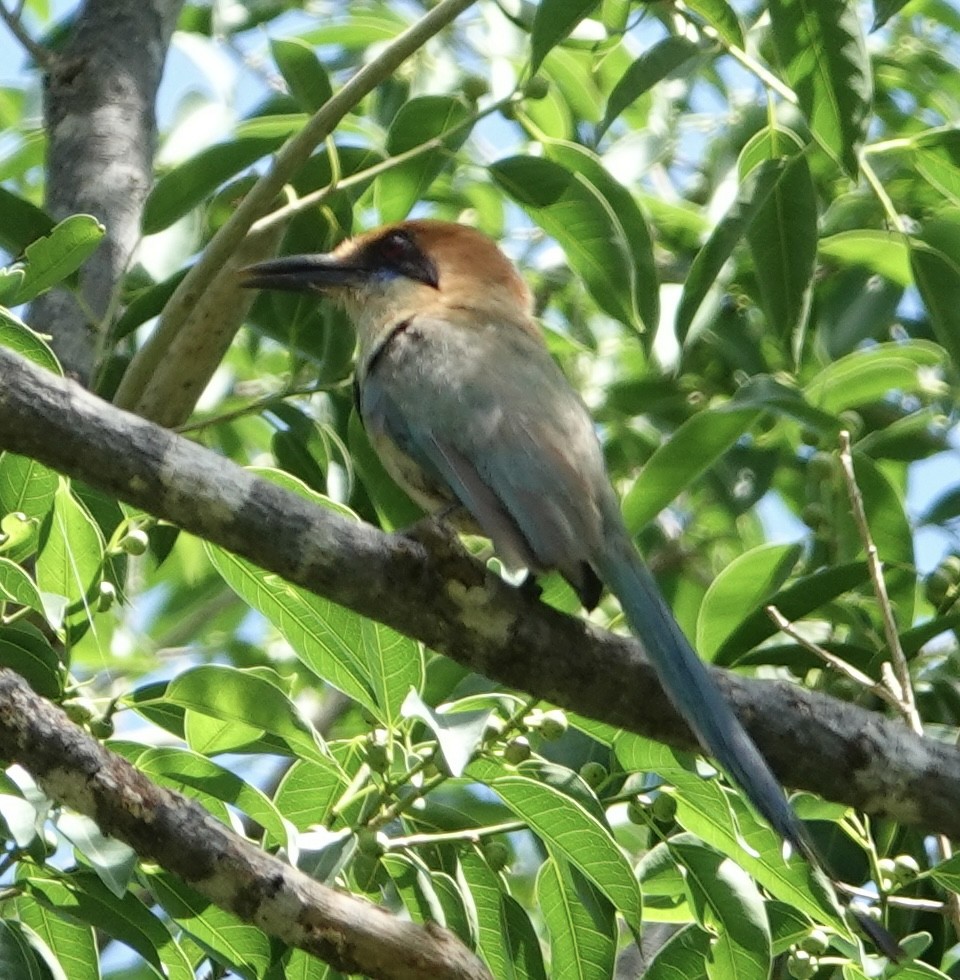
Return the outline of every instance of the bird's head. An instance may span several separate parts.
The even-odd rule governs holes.
[[[517,271],[491,238],[473,228],[455,223],[430,220],[412,220],[386,226],[344,241],[331,253],[282,257],[249,267],[242,272],[244,286],[320,293],[342,302],[363,339],[400,320],[417,315],[484,317],[533,330],[531,293]]]

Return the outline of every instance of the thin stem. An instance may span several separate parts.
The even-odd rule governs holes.
[[[882,563],[868,524],[862,497],[855,477],[849,431],[840,431],[840,462],[855,524],[866,553],[867,563],[874,591],[879,607],[886,641],[892,666],[900,692],[890,690],[896,696],[899,710],[915,734],[922,735],[922,722],[917,710],[907,661],[901,643],[883,575]]]
[[[462,130],[472,128],[479,120],[517,100],[516,92],[464,120],[448,130],[441,136],[433,138],[347,177],[333,176],[326,186],[302,196],[293,198],[290,202],[258,220],[250,228],[255,233],[268,229],[296,214],[324,202],[332,193],[362,184],[398,166],[427,153],[442,149],[450,139]]]
[[[448,842],[474,842],[486,837],[523,830],[529,826],[523,821],[509,821],[485,827],[478,827],[465,830],[431,834],[427,833],[409,835],[404,837],[390,838],[385,844],[388,850],[402,849]]]
[[[796,628],[781,612],[775,605],[767,605],[764,610],[780,631],[853,682],[879,697],[899,711],[901,706],[899,700],[886,686],[876,683],[872,678],[804,636]]]
[[[866,153],[862,152],[858,155],[861,171],[882,205],[889,221],[897,232],[906,236],[907,230],[903,220],[867,157]]]
[[[18,3],[16,9],[11,11],[0,1],[0,17],[15,38],[39,66],[46,71],[52,70],[56,60],[53,53],[32,38],[22,25],[21,16],[23,9],[23,3]]]

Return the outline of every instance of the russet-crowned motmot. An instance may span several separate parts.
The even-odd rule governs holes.
[[[478,529],[489,538],[505,564],[539,573],[558,569],[589,609],[596,605],[603,582],[615,594],[671,700],[707,752],[717,760],[780,835],[820,866],[805,829],[790,807],[777,780],[674,619],[624,526],[589,413],[549,354],[533,316],[530,291],[509,260],[486,235],[457,223],[413,219],[346,240],[333,253],[280,258],[245,269],[244,285],[320,293],[342,301],[358,332],[357,405],[370,439],[388,471],[428,512],[458,510],[469,518],[457,526]]]

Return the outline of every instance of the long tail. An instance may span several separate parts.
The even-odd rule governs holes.
[[[792,810],[776,777],[711,677],[708,669],[687,640],[666,604],[651,574],[625,534],[609,537],[605,554],[598,563],[598,573],[619,600],[629,624],[646,651],[669,699],[697,737],[702,746],[741,788],[756,809],[782,837],[816,866],[822,867],[822,863],[804,826]]]

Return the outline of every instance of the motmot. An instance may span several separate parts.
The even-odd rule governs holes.
[[[597,605],[604,584],[618,598],[628,623],[649,658],[667,696],[709,754],[720,764],[779,835],[818,867],[823,867],[806,829],[792,809],[776,777],[675,620],[625,526],[589,411],[550,355],[534,316],[531,292],[518,271],[493,240],[471,226],[436,220],[408,220],[347,239],[331,253],[283,257],[244,270],[245,286],[312,292],[340,301],[356,328],[359,346],[354,385],[358,410],[373,446],[391,476],[429,513],[449,515],[459,529],[483,533],[508,568],[524,568],[534,575],[557,569],[589,610]]]

